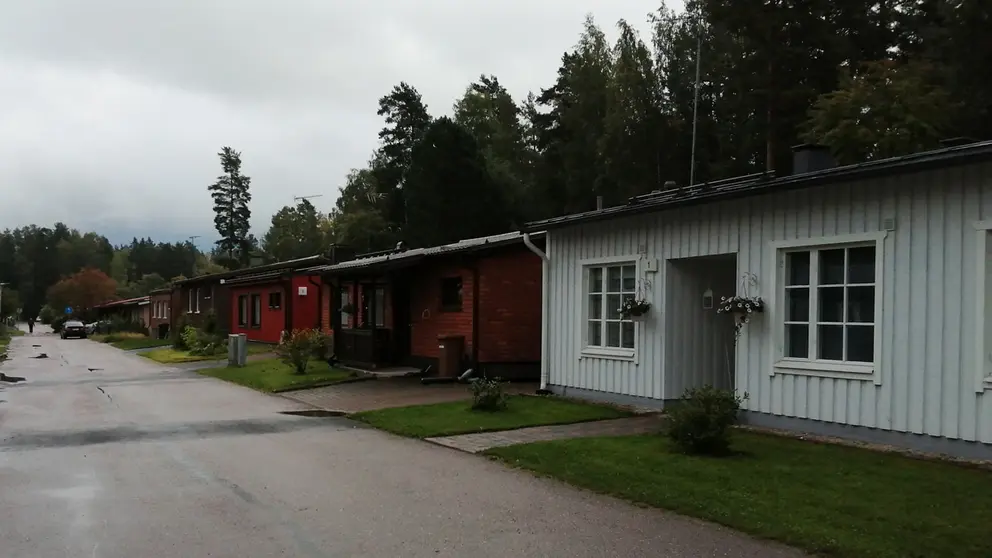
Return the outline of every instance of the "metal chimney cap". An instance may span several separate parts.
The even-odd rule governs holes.
[[[664,184],[664,189],[668,190],[669,189],[673,189],[677,187],[677,183],[673,180],[666,180]]]

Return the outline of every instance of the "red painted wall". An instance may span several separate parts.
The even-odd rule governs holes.
[[[304,276],[292,276],[290,292],[286,292],[283,282],[262,284],[239,287],[231,286],[231,332],[236,334],[245,333],[250,341],[278,343],[286,326],[286,313],[289,312],[292,318],[291,329],[311,329],[319,326],[320,310],[318,303],[319,295],[319,287],[309,282],[308,277],[319,283],[319,276]],[[251,311],[251,294],[259,294],[261,298],[261,327],[251,327],[250,313],[247,327],[238,325],[239,296],[248,296],[249,312]],[[269,308],[269,293],[282,292],[280,308]],[[299,287],[306,287],[306,295],[299,295]]]
[[[320,275],[301,275],[292,277],[292,292],[288,294],[291,299],[292,309],[292,329],[311,329],[320,327],[319,290],[320,292]],[[306,287],[306,295],[299,295],[299,287]],[[315,284],[310,283],[311,278]]]
[[[248,340],[252,341],[272,343],[278,343],[285,326],[285,313],[287,305],[287,299],[283,286],[276,284],[261,284],[239,287],[231,286],[230,291],[231,302],[230,303],[231,313],[230,317],[232,334],[246,334]],[[251,314],[252,308],[251,295],[256,294],[261,295],[261,318],[259,327],[251,327]],[[239,325],[239,300],[241,296],[248,296],[248,305],[247,326]],[[269,308],[269,294],[274,292],[283,293],[280,308]]]

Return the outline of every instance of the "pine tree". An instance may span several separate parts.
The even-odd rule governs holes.
[[[221,161],[223,173],[208,189],[214,201],[215,227],[222,238],[215,243],[231,259],[246,261],[251,248],[249,233],[251,212],[247,204],[251,201],[250,186],[250,177],[241,174],[241,154],[226,145],[218,155]]]

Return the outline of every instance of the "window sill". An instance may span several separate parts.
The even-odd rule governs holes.
[[[872,364],[857,364],[822,362],[802,360],[782,359],[774,364],[771,375],[780,374],[809,376],[838,379],[865,381],[872,381],[877,385],[881,385],[880,377],[876,370],[876,366]]]
[[[580,353],[579,358],[591,358],[615,360],[630,361],[635,361],[637,352],[633,349],[621,349],[594,347],[585,347]]]

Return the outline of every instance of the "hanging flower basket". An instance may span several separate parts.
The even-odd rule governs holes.
[[[752,297],[736,295],[731,297],[721,297],[720,304],[717,309],[717,314],[731,314],[734,316],[735,330],[735,337],[739,337],[741,329],[749,322],[752,315],[756,313],[763,313],[765,306],[763,300],[759,297]]]
[[[646,314],[652,305],[644,299],[633,298],[629,298],[624,301],[619,310],[620,313],[623,318],[633,318],[640,317]]]

